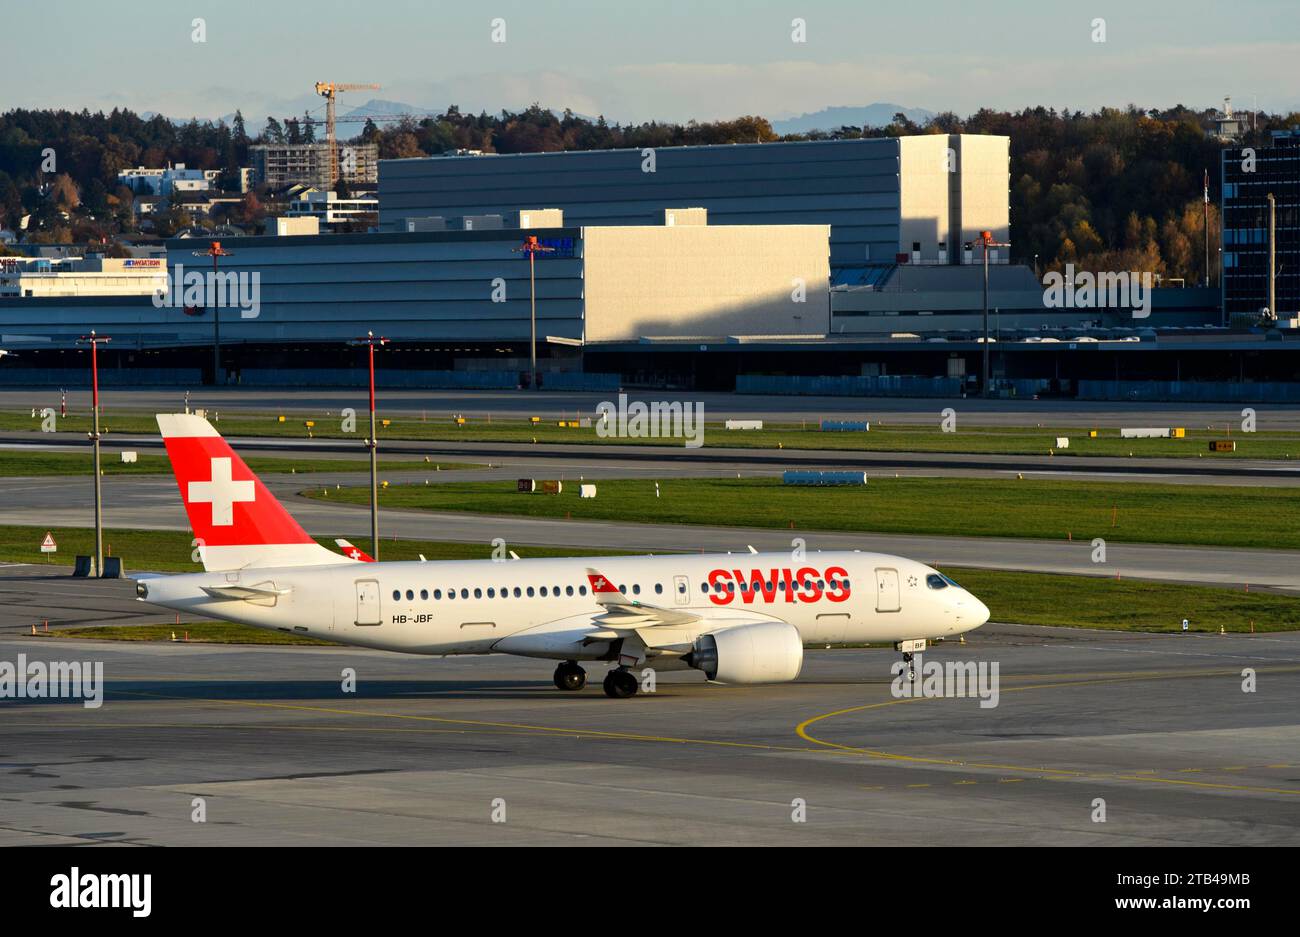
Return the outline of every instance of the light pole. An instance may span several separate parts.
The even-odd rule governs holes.
[[[1210,260],[1209,205],[1209,178],[1208,169],[1205,168],[1203,186],[1203,223],[1204,245],[1204,271],[1203,284],[1207,289],[1210,285]]]
[[[516,248],[514,252],[522,252],[528,254],[530,270],[530,385],[533,390],[538,389],[536,318],[535,264],[536,254],[541,253],[552,252],[556,248],[540,245],[537,236],[529,235],[520,248]]]
[[[370,435],[366,442],[369,451],[371,486],[370,500],[371,510],[371,524],[372,556],[376,562],[379,558],[378,511],[377,496],[378,487],[377,472],[377,438],[374,355],[375,347],[387,344],[387,339],[382,337],[375,338],[373,331],[369,331],[366,338],[358,340],[352,344],[368,346],[369,384]]]
[[[95,576],[103,577],[103,544],[100,430],[100,408],[98,386],[97,345],[111,341],[110,337],[99,337],[93,329],[89,335],[81,337],[78,342],[82,344],[89,344],[91,352],[92,378],[92,410],[93,428],[89,436],[92,443],[93,455],[95,529]]]
[[[213,240],[208,250],[191,252],[195,256],[208,256],[212,257],[214,279],[210,293],[213,298],[212,309],[214,330],[213,335],[214,386],[223,383],[220,379],[221,365],[219,319],[219,304],[217,300],[217,282],[215,278],[218,271],[218,258],[224,256],[231,256],[234,252],[227,251],[222,248],[220,241]]]
[[[982,379],[983,383],[982,396],[988,398],[991,393],[991,380],[989,338],[989,248],[994,247],[1010,247],[1009,243],[993,241],[992,231],[982,231],[977,239],[983,247],[983,344]]]

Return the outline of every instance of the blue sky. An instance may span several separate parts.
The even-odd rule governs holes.
[[[355,94],[354,106],[373,96],[437,110],[455,102],[464,110],[515,108],[534,102],[617,120],[707,120],[754,113],[776,119],[827,108],[885,101],[937,111],[1036,105],[1088,110],[1102,105],[1211,106],[1230,93],[1237,105],[1277,111],[1300,109],[1300,4],[1294,0],[1126,0],[996,0],[957,2],[946,0],[635,0],[371,0],[367,4],[334,0],[129,0],[123,3],[58,0],[8,6],[0,33],[0,60],[5,63],[0,109],[16,106],[107,109],[118,105],[180,117],[217,117],[240,108],[250,119],[320,109],[311,87],[316,80],[375,82],[384,90]],[[191,22],[198,16],[206,21],[206,42],[193,43]],[[506,43],[491,42],[491,20],[505,19]],[[793,19],[806,21],[806,43],[791,42]],[[1106,20],[1106,43],[1094,43],[1092,21]]]

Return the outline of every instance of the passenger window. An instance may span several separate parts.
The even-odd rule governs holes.
[[[633,595],[639,595],[641,590],[639,584],[633,584]]]
[[[513,588],[513,594],[515,598],[521,597],[521,588],[517,586]]]
[[[655,590],[656,594],[663,594],[663,588],[661,583],[655,583]]]
[[[401,594],[400,590],[394,590],[392,595],[395,601],[399,601],[401,598]]]
[[[427,589],[422,589],[420,592],[420,596],[421,600],[428,600],[429,594]]]
[[[540,593],[541,597],[548,597],[548,590],[546,586],[542,586],[540,589]]]
[[[534,587],[530,586],[526,590],[528,598],[534,597],[535,592]]]
[[[474,597],[477,599],[482,598],[482,590],[479,588],[474,588]]]
[[[460,595],[462,599],[468,599],[469,595],[469,590],[466,588],[462,588],[460,591]]]
[[[574,596],[574,588],[571,584],[565,588],[565,592],[567,596]]]
[[[495,598],[495,588],[489,587],[487,591],[487,598]]]
[[[441,600],[442,595],[441,594],[441,590],[435,588],[433,595],[435,600]]]
[[[414,594],[413,590],[408,589],[406,592],[406,597],[408,601],[414,599]]]

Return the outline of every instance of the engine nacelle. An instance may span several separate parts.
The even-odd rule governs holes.
[[[695,640],[692,650],[684,659],[687,664],[704,672],[709,680],[733,684],[753,684],[787,682],[797,678],[801,670],[803,658],[803,643],[797,628],[783,622],[763,622],[739,626],[703,635]]]

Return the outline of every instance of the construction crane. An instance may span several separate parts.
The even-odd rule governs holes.
[[[337,184],[339,177],[338,152],[336,136],[336,95],[340,92],[363,90],[380,90],[381,85],[366,83],[352,83],[318,82],[314,85],[316,93],[326,98],[327,106],[326,116],[327,138],[329,147],[331,171],[330,180],[331,188]]]

